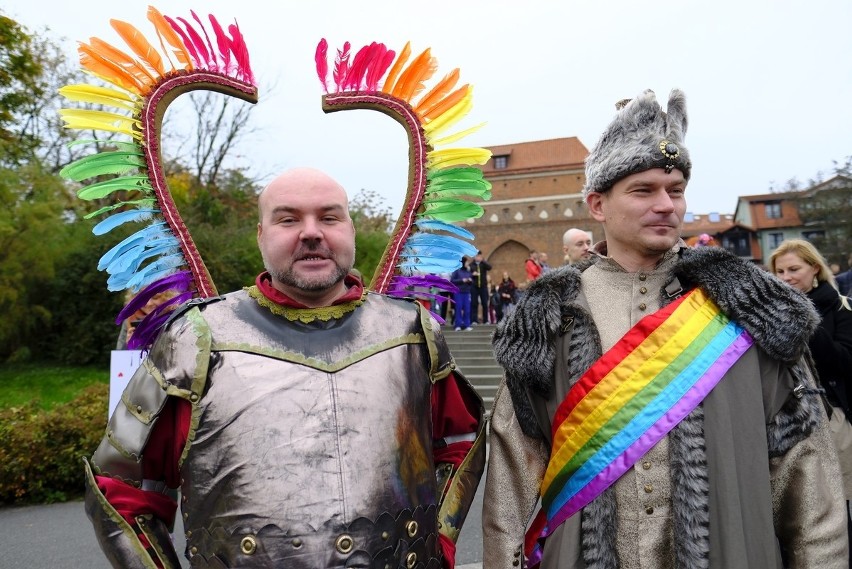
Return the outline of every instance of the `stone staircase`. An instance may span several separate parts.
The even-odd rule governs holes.
[[[452,327],[444,326],[442,330],[458,367],[484,400],[485,410],[490,412],[497,389],[502,377],[502,369],[495,361],[492,349],[491,338],[496,326],[484,324],[475,326],[469,331],[454,331]]]

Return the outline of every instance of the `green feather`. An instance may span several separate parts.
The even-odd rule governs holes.
[[[157,201],[153,198],[143,198],[143,199],[123,201],[103,207],[84,216],[84,219],[90,219],[104,213],[109,212],[127,205],[133,205],[142,208],[153,208]]]
[[[439,183],[432,182],[427,185],[427,194],[436,194],[443,197],[450,196],[463,196],[465,195],[477,197],[483,200],[489,200],[491,197],[491,183],[483,179],[477,180],[469,179],[463,180],[446,180]]]
[[[474,167],[452,167],[450,168],[429,170],[427,174],[427,180],[451,179],[455,179],[459,180],[464,179],[480,179],[484,176],[482,170]]]
[[[466,201],[449,198],[449,199],[428,200],[423,202],[424,212],[419,216],[430,219],[436,219],[448,222],[453,222],[462,221],[468,219],[481,217],[484,211],[482,207],[478,204]]]
[[[64,167],[60,172],[61,176],[78,181],[109,174],[123,174],[133,169],[146,167],[144,155],[138,152],[115,151],[117,152],[102,152],[79,159]]]
[[[147,176],[125,176],[110,180],[89,185],[79,190],[77,194],[80,199],[91,200],[103,198],[116,191],[120,191],[124,190],[131,191],[136,190],[148,193],[153,191],[149,180]]]

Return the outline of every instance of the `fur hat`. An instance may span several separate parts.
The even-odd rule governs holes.
[[[632,174],[654,168],[679,169],[688,181],[691,171],[691,160],[683,142],[687,127],[685,96],[681,90],[673,89],[670,94],[666,113],[662,109],[653,91],[647,90],[632,100],[623,100],[615,105],[619,111],[585,160],[586,181],[583,190],[584,199],[591,192],[606,192],[618,181]]]

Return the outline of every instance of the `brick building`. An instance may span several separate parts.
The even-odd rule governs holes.
[[[505,269],[518,284],[525,280],[524,264],[530,250],[547,253],[549,264],[553,267],[563,264],[562,234],[572,226],[592,232],[594,242],[603,238],[599,224],[589,217],[581,192],[585,179],[583,162],[589,151],[576,137],[571,137],[488,147],[493,157],[482,168],[485,178],[492,183],[492,200],[481,203],[485,211],[482,217],[462,224],[476,235],[475,244],[493,266],[492,275],[498,282]]]

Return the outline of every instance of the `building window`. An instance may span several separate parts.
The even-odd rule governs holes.
[[[778,247],[784,240],[784,233],[768,233],[768,245],[770,249],[774,249]]]
[[[782,216],[781,205],[781,201],[774,201],[772,202],[766,202],[764,205],[766,218],[771,219],[780,219]]]
[[[494,156],[494,169],[503,169],[507,168],[508,156],[504,155]]]

